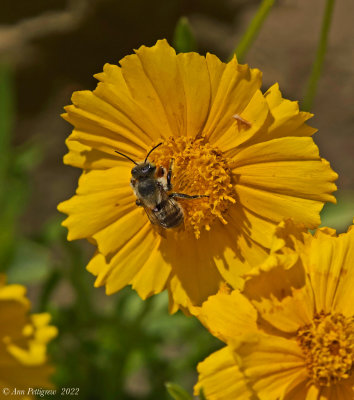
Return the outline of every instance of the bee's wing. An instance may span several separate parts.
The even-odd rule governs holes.
[[[142,204],[147,215],[150,221],[153,225],[160,225],[157,217],[154,210],[149,207],[142,200]],[[157,184],[158,196],[156,196],[156,202],[161,202],[166,200],[169,198],[167,194],[164,190],[161,184]]]
[[[177,215],[180,211],[180,207],[179,209],[178,205],[174,199],[169,197],[167,193],[165,192],[164,191],[165,196],[163,197],[164,205],[163,210],[166,215],[175,215],[177,212]]]
[[[158,219],[155,214],[153,210],[152,209],[148,207],[143,204],[144,208],[145,211],[150,221],[153,225],[159,225],[159,223]]]
[[[165,219],[164,216],[174,214],[177,210],[179,213],[179,209],[174,200],[171,198],[169,196],[162,186],[163,185],[158,185],[159,191],[159,204],[163,202],[163,208],[159,210],[159,212],[150,208],[143,204],[146,213],[150,221],[154,226],[154,228],[158,231],[160,235],[166,238],[166,227],[162,221]],[[162,220],[160,219],[162,216]]]

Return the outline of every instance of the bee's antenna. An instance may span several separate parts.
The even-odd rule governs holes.
[[[162,142],[158,144],[151,149],[148,153],[146,157],[144,162],[146,162],[149,156],[152,152],[154,150],[158,147],[164,143]]]
[[[136,165],[138,165],[135,161],[126,155],[118,151],[114,151],[117,153],[128,159],[134,163]]]

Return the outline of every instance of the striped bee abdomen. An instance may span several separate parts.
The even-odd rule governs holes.
[[[184,218],[182,209],[180,205],[172,198],[168,198],[157,205],[153,211],[155,216],[158,220],[160,225],[165,228],[173,228],[179,226],[182,222]]]

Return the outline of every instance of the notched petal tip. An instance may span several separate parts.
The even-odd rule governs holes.
[[[163,49],[172,49],[175,54],[177,54],[176,53],[173,47],[171,47],[166,39],[158,39],[155,44],[151,46],[141,45],[138,49],[134,49],[134,52],[137,54],[141,52],[148,51],[159,51]]]

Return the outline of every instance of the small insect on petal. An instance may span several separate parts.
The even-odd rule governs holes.
[[[240,129],[242,127],[247,129],[251,128],[252,125],[251,122],[248,121],[243,118],[238,114],[234,114],[233,117],[237,122]]]

